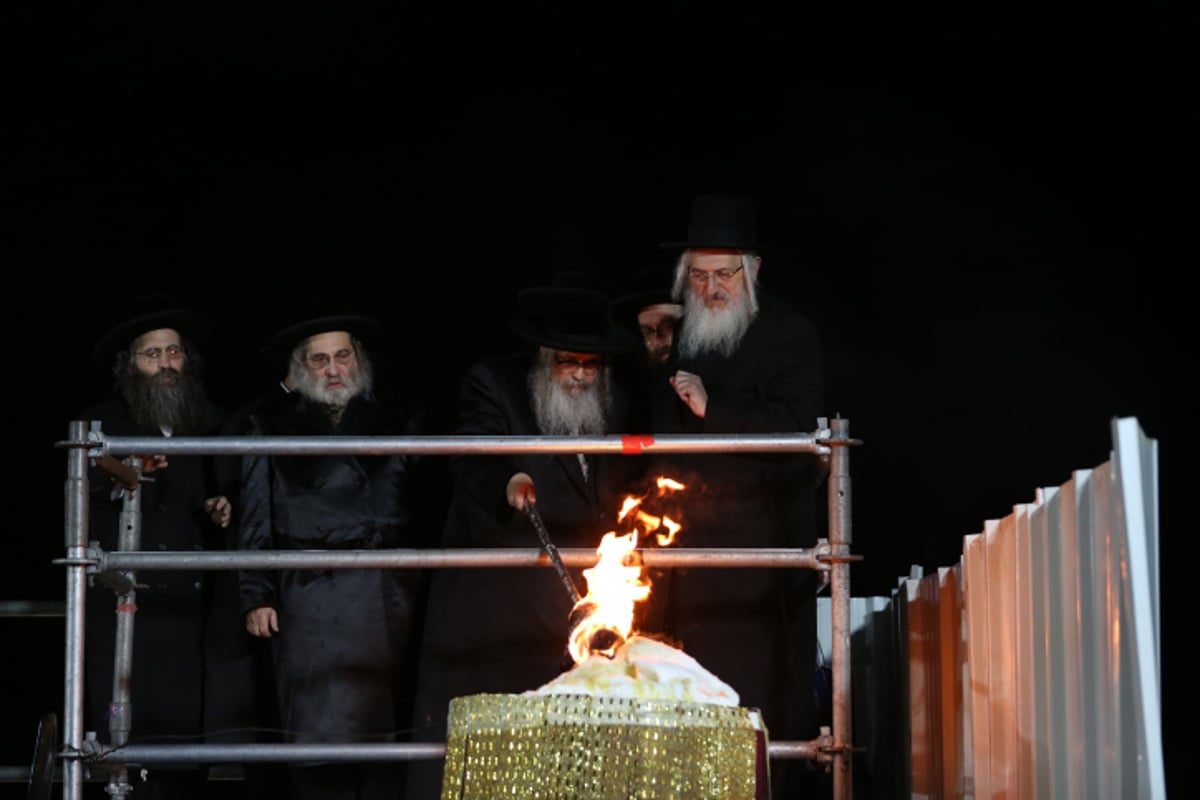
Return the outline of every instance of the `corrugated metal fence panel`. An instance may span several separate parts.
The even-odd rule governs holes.
[[[940,708],[941,750],[941,785],[943,797],[959,799],[967,796],[967,776],[970,768],[964,757],[969,751],[965,739],[965,723],[966,713],[963,683],[964,628],[961,597],[962,570],[960,566],[939,569],[936,576],[938,591],[938,638],[940,645],[940,661],[938,673],[941,679]]]
[[[967,781],[972,796],[987,797],[991,795],[991,760],[988,748],[990,728],[990,670],[987,598],[988,571],[986,539],[981,533],[964,537],[962,565],[964,642],[963,654],[966,660],[968,678],[964,690],[968,693],[970,714],[966,722],[967,743],[972,753],[971,768]]]
[[[1091,539],[1095,561],[1092,571],[1093,581],[1092,595],[1095,618],[1092,628],[1096,637],[1096,681],[1094,700],[1097,720],[1097,782],[1115,797],[1127,791],[1122,775],[1121,752],[1124,746],[1121,722],[1120,685],[1121,663],[1120,654],[1121,576],[1123,559],[1120,537],[1116,534],[1112,511],[1114,507],[1112,465],[1107,463],[1093,470],[1092,495],[1093,518]]]
[[[1015,506],[1012,516],[1016,541],[1014,574],[1016,655],[1016,662],[1020,667],[1017,672],[1016,693],[1017,717],[1017,781],[1019,789],[1016,796],[1022,798],[1036,798],[1035,742],[1037,738],[1037,704],[1034,689],[1034,639],[1033,544],[1030,503]]]
[[[1160,616],[1157,443],[1143,435],[1133,418],[1113,421],[1114,459],[1089,470],[1077,470],[1063,486],[1038,488],[1032,503],[1014,505],[1011,516],[986,522],[982,533],[964,537],[961,562],[934,575],[904,579],[892,598],[854,598],[852,606],[856,744],[870,737],[866,762],[874,798],[1075,798],[1154,799],[1166,797],[1161,731]],[[893,708],[902,729],[892,729],[884,715]],[[896,651],[883,655],[877,645],[894,641]],[[895,757],[878,751],[892,744],[901,748]],[[818,630],[827,648],[831,637],[827,628]],[[862,720],[860,709],[870,709],[874,718]]]
[[[1063,492],[1061,487],[1046,491],[1047,500],[1040,510],[1044,540],[1046,564],[1047,641],[1046,646],[1047,663],[1049,667],[1047,721],[1052,758],[1048,760],[1053,797],[1069,800],[1079,800],[1074,783],[1074,773],[1071,766],[1071,746],[1070,699],[1072,685],[1078,682],[1070,672],[1067,651],[1070,647],[1069,618],[1074,614],[1073,601],[1069,607],[1067,597],[1074,594],[1070,591],[1068,575],[1075,553],[1069,549],[1064,537]]]
[[[1078,542],[1079,651],[1081,684],[1080,688],[1082,736],[1082,784],[1085,797],[1103,797],[1110,787],[1120,786],[1104,774],[1099,745],[1109,729],[1100,688],[1109,680],[1104,649],[1104,622],[1105,566],[1103,538],[1107,536],[1106,514],[1098,512],[1096,500],[1098,494],[1108,496],[1107,488],[1101,488],[1109,481],[1109,470],[1102,465],[1094,470],[1076,472],[1073,481]]]
[[[1016,588],[1013,578],[1015,574],[1016,544],[1015,520],[1011,515],[1002,520],[986,522],[984,531],[989,577],[986,585],[989,643],[989,718],[990,794],[979,796],[1017,797],[1016,656]]]
[[[1033,694],[1032,699],[1034,716],[1033,741],[1034,798],[1053,798],[1053,763],[1058,754],[1054,752],[1052,719],[1054,704],[1052,693],[1052,663],[1054,606],[1050,570],[1051,558],[1044,499],[1044,495],[1057,490],[1040,490],[1038,502],[1030,508],[1030,588],[1031,601]]]
[[[895,689],[901,672],[895,606],[891,597],[857,597],[851,599],[850,623],[851,629],[854,742],[865,751],[855,757],[855,767],[862,779],[855,778],[855,794],[868,793],[871,800],[892,800],[907,796],[907,721],[901,713],[902,694]],[[829,597],[818,597],[818,638],[820,646],[827,656],[832,650],[831,603]]]
[[[939,650],[936,605],[937,584],[926,577],[907,580],[905,587],[907,619],[908,682],[911,744],[910,755],[911,797],[923,800],[941,800],[941,772],[939,759],[941,746],[939,705],[940,685],[938,674]]]
[[[1138,798],[1165,798],[1165,780],[1161,733],[1161,696],[1159,658],[1160,595],[1159,575],[1157,443],[1144,435],[1133,417],[1113,421],[1115,479],[1117,483],[1115,513],[1125,545],[1128,578],[1122,615],[1131,625],[1127,644],[1124,640],[1120,646],[1132,656],[1128,684],[1122,674],[1121,684],[1129,688],[1127,695],[1133,699],[1133,716],[1136,721],[1136,755],[1133,766],[1137,775]]]

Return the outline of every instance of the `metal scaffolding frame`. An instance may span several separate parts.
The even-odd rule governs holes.
[[[756,435],[690,435],[571,437],[432,436],[390,437],[311,436],[307,437],[108,437],[96,421],[70,421],[67,439],[56,444],[68,452],[65,486],[65,557],[54,562],[66,568],[64,707],[60,753],[64,800],[81,800],[85,761],[103,763],[120,773],[130,764],[298,762],[316,760],[350,762],[436,759],[445,757],[445,743],[248,744],[108,745],[86,738],[83,726],[85,591],[89,575],[119,576],[140,570],[197,570],[342,568],[552,567],[552,561],[543,549],[399,549],[368,551],[183,552],[105,551],[89,542],[89,459],[119,464],[116,459],[152,452],[167,455],[463,454],[544,453],[601,454],[796,452],[818,454],[827,465],[828,539],[809,549],[672,548],[639,550],[646,567],[775,567],[812,569],[824,572],[830,588],[832,643],[832,729],[824,728],[816,740],[769,742],[770,758],[818,760],[832,770],[834,800],[850,800],[852,789],[852,729],[850,639],[850,563],[861,559],[851,553],[851,486],[848,447],[861,443],[850,438],[848,419],[821,420],[815,433]],[[557,551],[567,566],[592,566],[597,558],[595,550],[575,548]],[[126,492],[127,510],[140,499],[136,488]]]

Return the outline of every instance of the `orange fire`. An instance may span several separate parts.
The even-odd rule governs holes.
[[[568,648],[575,663],[580,663],[593,653],[601,653],[611,658],[617,647],[631,635],[635,605],[650,596],[651,584],[644,578],[642,567],[636,551],[640,537],[654,533],[659,546],[667,546],[673,543],[682,526],[665,515],[656,516],[641,509],[642,502],[656,489],[656,496],[663,497],[669,492],[685,489],[684,485],[670,478],[658,477],[653,489],[639,497],[627,496],[617,516],[618,524],[625,523],[630,528],[623,536],[611,531],[605,534],[597,550],[599,558],[595,566],[584,571],[589,590],[572,611],[572,619],[578,619],[570,632]]]

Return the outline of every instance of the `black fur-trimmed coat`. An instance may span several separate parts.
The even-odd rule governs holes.
[[[413,609],[419,594],[419,575],[409,569],[318,569],[243,571],[240,576],[242,613],[265,605],[277,609],[280,630],[271,636],[281,721],[289,742],[390,741],[407,722],[396,723],[404,705],[400,683],[409,652]],[[258,455],[244,457],[238,546],[247,550],[367,550],[416,546],[408,483],[412,459],[405,454],[378,455]],[[295,392],[275,399],[254,412],[249,422],[250,435],[293,436],[335,435],[358,436],[412,434],[412,422],[381,404],[359,397],[351,400],[336,428],[320,407]]]

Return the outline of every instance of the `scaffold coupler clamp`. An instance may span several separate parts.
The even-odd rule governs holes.
[[[818,582],[818,591],[820,591],[829,585],[831,578],[831,570],[830,566],[832,553],[832,549],[827,538],[819,538],[814,549],[814,554],[817,561],[822,564],[821,568],[817,570]]]

